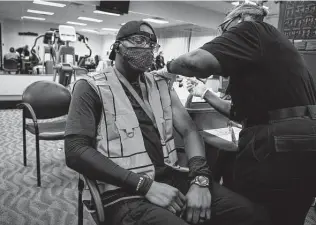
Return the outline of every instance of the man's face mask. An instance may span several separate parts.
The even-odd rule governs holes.
[[[155,53],[159,49],[159,45],[157,43],[153,42],[148,38],[144,36],[140,35],[136,35],[125,39],[132,44],[133,44],[133,47],[127,47],[123,44],[119,51],[120,53],[133,69],[143,72],[150,68],[154,58],[154,51]]]

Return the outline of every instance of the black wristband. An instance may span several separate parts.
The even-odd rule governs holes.
[[[193,180],[196,176],[205,176],[209,178],[211,184],[212,180],[212,174],[207,162],[206,158],[201,156],[194,156],[196,157],[192,157],[188,162],[189,171],[189,175],[188,176],[189,180]]]
[[[137,193],[142,195],[145,196],[149,190],[153,182],[153,180],[147,177],[142,176],[139,181],[136,191]]]

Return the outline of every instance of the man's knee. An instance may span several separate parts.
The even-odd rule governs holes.
[[[270,218],[268,212],[263,206],[255,204],[252,204],[252,214],[250,215],[253,221],[252,225],[270,225]]]
[[[215,184],[214,197],[214,201],[212,207],[213,212],[215,217],[214,220],[219,222],[214,224],[230,224],[232,223],[236,225],[266,225],[270,224],[268,214],[264,207],[255,204],[246,198],[225,188]]]
[[[171,212],[158,206],[153,205],[153,206],[148,208],[145,213],[139,221],[138,225],[139,224],[144,224],[167,225],[189,225],[188,223]]]
[[[265,208],[262,206],[249,202],[245,203],[247,204],[239,205],[240,208],[237,212],[237,213],[239,215],[235,216],[240,218],[238,220],[241,222],[235,224],[251,225],[270,225],[270,220],[269,215]]]
[[[155,205],[151,203],[144,200],[132,200],[130,201],[126,201],[121,207],[117,208],[113,214],[115,214],[115,218],[112,224],[119,225],[125,225],[136,224],[143,225],[147,224],[160,225],[188,225],[186,222],[171,212],[161,207]]]

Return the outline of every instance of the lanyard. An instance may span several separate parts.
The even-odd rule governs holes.
[[[155,127],[156,125],[155,118],[150,106],[147,95],[146,87],[144,83],[142,83],[139,79],[140,85],[140,86],[144,100],[141,99],[138,94],[127,80],[121,73],[114,68],[114,71],[116,75],[121,82],[129,91],[133,96],[142,108],[152,121]]]

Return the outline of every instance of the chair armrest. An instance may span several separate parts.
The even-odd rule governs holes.
[[[106,222],[105,221],[105,219],[104,210],[100,194],[97,184],[98,183],[94,180],[92,180],[83,175],[85,181],[89,188],[90,193],[95,204],[96,209],[98,218],[100,223]]]
[[[31,105],[27,103],[19,103],[21,104],[17,104],[17,108],[25,110],[28,110],[30,114],[34,125],[35,131],[38,134],[39,133],[37,119],[36,115]]]

